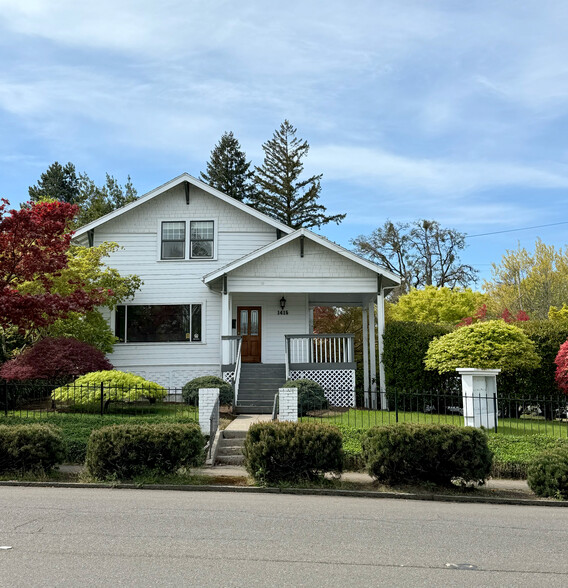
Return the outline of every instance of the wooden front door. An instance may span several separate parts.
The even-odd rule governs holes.
[[[237,334],[242,337],[241,358],[243,363],[260,363],[261,359],[261,307],[237,307]]]

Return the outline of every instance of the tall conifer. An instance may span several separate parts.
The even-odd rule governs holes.
[[[234,136],[232,132],[225,132],[218,143],[211,152],[210,160],[207,164],[206,172],[201,172],[200,176],[207,184],[240,201],[249,199],[253,191],[253,172],[249,170],[251,163],[246,161],[246,155],[241,149],[240,143]]]
[[[300,179],[304,167],[301,160],[307,154],[309,147],[308,142],[296,137],[297,129],[292,126],[286,119],[270,140],[263,144],[265,155],[263,166],[255,168],[256,191],[251,203],[256,209],[296,229],[303,227],[308,228],[333,222],[340,223],[346,214],[325,216],[326,208],[317,202],[320,195],[322,174],[312,176],[306,179]]]

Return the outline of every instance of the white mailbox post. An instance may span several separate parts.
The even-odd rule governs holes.
[[[497,393],[496,376],[500,373],[501,369],[457,368],[456,371],[461,375],[462,385],[463,407],[465,425],[478,428],[483,427],[494,429],[497,425]]]

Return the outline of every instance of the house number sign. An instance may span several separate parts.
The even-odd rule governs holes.
[[[288,310],[282,309],[284,310],[279,310],[277,311],[277,315],[288,315]]]

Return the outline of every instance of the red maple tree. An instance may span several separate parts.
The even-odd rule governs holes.
[[[83,313],[104,302],[110,293],[103,289],[85,291],[80,283],[71,284],[70,292],[65,294],[51,291],[52,278],[68,265],[67,255],[72,235],[69,224],[78,211],[78,206],[62,202],[39,202],[18,210],[7,210],[8,200],[0,199],[0,327],[16,326],[20,331],[36,326],[46,326],[73,311]],[[19,290],[26,282],[33,282],[41,286],[38,293],[29,293]]]

